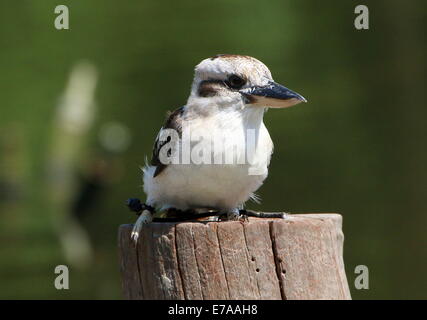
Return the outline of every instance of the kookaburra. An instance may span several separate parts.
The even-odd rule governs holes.
[[[187,210],[205,208],[227,214],[228,219],[233,220],[239,219],[239,211],[247,200],[256,198],[254,193],[263,183],[268,173],[268,167],[273,149],[273,143],[263,121],[263,116],[267,108],[284,108],[306,101],[304,97],[273,81],[270,71],[263,63],[252,57],[240,55],[221,54],[204,60],[196,66],[190,95],[186,105],[169,114],[155,141],[151,163],[143,168],[143,178],[144,190],[147,196],[145,206],[134,227],[132,234],[133,240],[137,241],[142,225],[151,222],[154,209],[164,210],[168,209]]]

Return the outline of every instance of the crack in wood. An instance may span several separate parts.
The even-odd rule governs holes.
[[[276,275],[279,283],[282,300],[287,300],[284,284],[282,280],[283,280],[281,276],[281,271],[280,273],[281,268],[279,260],[279,258],[276,245],[276,241],[275,237],[273,233],[273,227],[274,221],[270,221],[269,224],[269,231],[270,239],[272,244],[272,248],[275,266],[276,266]]]
[[[200,290],[203,300],[207,300],[205,299],[205,295],[202,289],[202,287],[200,281],[201,277],[200,272],[200,268],[197,257],[195,250],[196,252],[196,247],[195,243],[194,234],[192,226],[190,226],[190,232],[193,242],[192,240],[194,258],[196,263],[198,267],[197,269],[198,277],[198,284],[200,288]]]
[[[246,228],[247,224],[245,223],[242,224],[243,228],[243,232],[246,250],[248,265],[248,269],[249,277],[252,278],[251,275],[250,271],[251,265],[249,259],[254,262],[255,262],[255,257],[249,258],[250,254],[249,253],[248,243],[247,241]],[[258,293],[258,299],[262,298],[261,297],[261,293],[257,277],[254,277],[254,278]]]
[[[227,277],[227,273],[225,271],[223,256],[221,244],[219,240],[218,231],[218,227],[215,227],[216,235],[218,243],[218,246],[221,254],[220,254],[222,266],[223,271],[224,269],[224,274],[227,287],[227,294],[229,300],[230,298],[230,290],[228,281]]]
[[[184,281],[181,270],[179,258],[179,254],[178,247],[177,242],[178,244],[177,229],[175,225],[174,230],[174,245],[177,268],[177,271],[179,275],[181,281],[181,285],[184,297],[184,299],[188,299],[185,288]]]
[[[135,247],[132,249],[135,251],[136,259],[136,264],[138,275],[138,277],[137,275],[140,285],[140,290],[142,298],[143,299],[145,298],[144,291],[141,279],[140,272],[139,254],[137,248]]]

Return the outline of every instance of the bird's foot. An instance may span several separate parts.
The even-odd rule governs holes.
[[[238,221],[240,220],[242,216],[238,208],[236,208],[226,211],[226,217],[227,221]]]
[[[153,214],[148,210],[143,210],[142,212],[135,223],[133,229],[131,233],[131,238],[136,246],[137,243],[140,235],[140,233],[143,225],[151,223],[153,219]]]

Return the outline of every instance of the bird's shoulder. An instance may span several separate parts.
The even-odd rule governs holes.
[[[166,143],[170,142],[171,138],[170,136],[165,140],[160,140],[159,138],[162,132],[162,130],[169,129],[175,130],[180,137],[182,133],[182,126],[183,116],[185,109],[186,108],[183,106],[171,112],[168,112],[166,119],[156,138],[153,148],[152,154],[152,158],[150,164],[156,167],[153,177],[155,177],[161,173],[168,165],[162,163],[159,158],[159,154],[161,149]]]

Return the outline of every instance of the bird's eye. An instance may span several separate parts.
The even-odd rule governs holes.
[[[245,84],[246,83],[245,79],[242,78],[238,76],[233,74],[234,75],[229,76],[228,80],[227,81],[228,86],[234,89],[238,89],[242,88]]]

